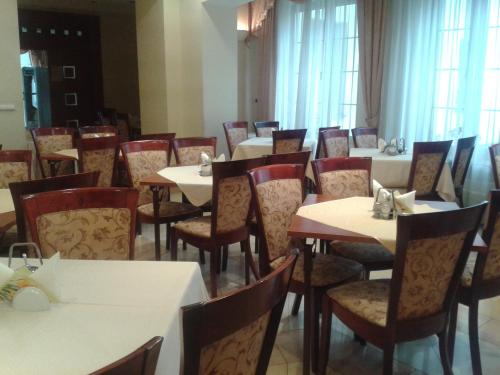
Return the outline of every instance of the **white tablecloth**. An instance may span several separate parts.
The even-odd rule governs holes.
[[[75,148],[71,148],[73,149],[65,149],[54,152],[61,155],[70,157],[76,160],[78,160],[78,150]]]
[[[372,178],[375,179],[385,187],[392,188],[405,188],[407,187],[412,159],[412,153],[408,153],[403,155],[391,156],[379,152],[378,149],[368,148],[350,148],[350,156],[355,157],[372,157]],[[445,163],[436,189],[441,198],[447,201],[455,201],[456,197],[451,173],[451,169],[448,163]]]
[[[208,299],[208,295],[197,263],[178,262],[98,261],[61,260],[56,271],[60,282],[61,303],[51,305],[51,310],[43,312],[18,312],[6,304],[0,305],[0,374],[87,374],[105,366],[127,355],[155,336],[164,336],[156,374],[179,374],[181,339],[179,307]],[[7,260],[3,257],[0,261],[6,264]]]
[[[197,166],[191,166],[169,167],[163,169],[158,172],[161,176],[176,183],[179,188],[193,205],[200,206],[210,201],[212,197],[213,180],[212,176],[199,176],[200,166],[196,165]]]
[[[0,213],[5,213],[10,212],[15,210],[13,202],[11,193],[9,189],[0,189]]]
[[[271,137],[252,137],[238,144],[233,154],[232,160],[240,160],[254,158],[272,154],[273,141]],[[311,159],[314,158],[315,146],[315,141],[310,139],[305,139],[303,146],[303,151],[311,151]],[[314,177],[311,165],[309,163],[306,170],[306,176],[314,181]]]

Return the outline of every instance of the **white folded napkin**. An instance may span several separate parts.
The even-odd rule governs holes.
[[[416,192],[417,191],[412,191],[408,193],[402,194],[395,190],[394,195],[395,206],[398,211],[401,211],[405,213],[414,213],[415,198]]]
[[[206,165],[211,163],[212,161],[212,160],[208,154],[204,152],[201,152],[200,155],[201,164]]]
[[[215,162],[222,162],[226,161],[225,156],[223,153],[221,154],[216,158],[211,161]]]
[[[387,145],[385,140],[381,138],[379,138],[378,141],[378,148],[380,152],[384,152],[386,145]]]
[[[373,197],[377,197],[379,189],[383,189],[383,187],[377,180],[373,179],[372,182]]]

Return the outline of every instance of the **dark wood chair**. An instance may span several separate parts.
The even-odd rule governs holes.
[[[425,200],[441,200],[436,190],[437,185],[443,169],[452,141],[440,141],[436,142],[414,142],[413,147],[413,154],[408,183],[408,191],[416,190],[416,199]]]
[[[68,175],[29,181],[17,182],[10,183],[9,186],[16,214],[17,236],[19,242],[24,242],[31,241],[31,237],[26,226],[26,221],[21,201],[21,197],[25,195],[33,194],[50,191],[76,188],[91,187],[95,187],[97,183],[99,172],[93,172]]]
[[[168,164],[168,166],[170,166],[173,143],[174,138],[175,140],[176,133],[153,133],[151,134],[141,134],[138,138],[138,140],[164,140],[169,142]]]
[[[50,177],[50,166],[46,160],[42,160],[40,156],[41,154],[50,153],[66,149],[71,149],[75,147],[75,129],[64,127],[53,127],[49,128],[45,128],[31,129],[31,133],[33,139],[42,177]],[[73,162],[68,160],[60,162],[56,171],[57,175],[69,174],[74,172],[74,167]]]
[[[280,130],[279,129],[279,122],[277,121],[260,121],[252,123],[254,124],[255,133],[257,137],[272,137],[272,132]]]
[[[227,246],[239,242],[245,255],[245,275],[247,283],[249,282],[249,267],[253,265],[249,241],[249,224],[252,211],[252,196],[246,172],[250,169],[264,165],[265,158],[248,159],[235,161],[212,163],[213,178],[212,215],[187,220],[177,223],[172,229],[171,242],[172,259],[177,260],[177,240],[181,239],[203,251],[211,252],[210,261],[211,294],[214,298],[217,294],[217,274],[219,272],[220,252],[223,246],[223,256],[222,269],[225,270],[227,265]]]
[[[500,143],[499,143],[489,147],[491,161],[493,178],[494,179],[495,187],[496,189],[500,189]]]
[[[108,187],[113,186],[115,179],[118,157],[118,147],[120,143],[120,138],[117,136],[105,136],[107,137],[91,138],[86,138],[77,140],[79,172],[83,172],[100,171],[98,186],[103,187]]]
[[[190,305],[182,308],[184,354],[181,373],[186,375],[205,374],[265,374],[267,369],[277,333],[291,277],[296,260],[295,254],[285,259],[275,271],[251,285],[243,288],[230,294],[207,302]]]
[[[130,137],[131,136],[130,131],[129,117],[127,113],[118,113],[117,116],[117,121],[116,125],[117,135],[121,137],[120,138],[122,142],[127,142],[131,140]]]
[[[244,121],[238,121],[236,122],[224,122],[223,125],[228,146],[230,157],[231,159],[238,144],[248,139],[248,122]]]
[[[324,158],[325,156],[324,148],[323,147],[323,142],[322,144],[320,135],[322,131],[332,129],[340,129],[340,126],[336,126],[332,127],[320,127],[318,130],[317,144],[316,147],[315,159]]]
[[[293,130],[285,130],[275,131],[272,133],[273,145],[273,154],[280,154],[293,153],[302,151],[303,147],[304,140],[308,129],[295,129]]]
[[[14,182],[27,181],[31,180],[31,172],[32,152],[28,150],[0,150],[0,188],[8,188],[10,183]]]
[[[287,233],[293,217],[301,206],[304,198],[304,169],[303,165],[282,164],[262,167],[254,169],[249,172],[250,183],[256,208],[257,220],[262,239],[259,255],[259,269],[260,275],[266,275],[279,266],[293,248],[304,249],[305,242],[289,237]],[[319,321],[321,297],[329,289],[344,283],[360,279],[363,271],[362,265],[354,261],[337,256],[315,253],[312,262],[311,282],[312,294],[312,363],[317,365],[317,355],[319,351]],[[292,278],[289,291],[301,296],[305,293],[304,276],[304,258],[302,252],[298,259]],[[297,312],[300,299],[296,297],[293,310]]]
[[[457,300],[453,307],[450,322],[450,356],[451,362],[453,362],[454,346],[458,309],[458,303],[468,306],[469,315],[468,319],[469,339],[469,343],[471,355],[473,374],[478,375],[482,374],[478,331],[478,319],[479,301],[500,296],[500,190],[493,190],[491,193],[487,224],[483,233],[483,238],[488,246],[488,252],[471,253],[461,280]]]
[[[137,190],[128,188],[79,188],[45,192],[22,197],[22,204],[33,241],[39,246],[44,258],[50,257],[59,250],[62,258],[77,259],[130,260],[134,259],[135,227],[138,194]]]
[[[322,145],[325,155],[325,157],[329,158],[336,157],[345,157],[349,156],[349,130],[332,129],[328,129],[320,132],[320,142]]]
[[[378,128],[362,127],[357,128],[353,128],[351,131],[353,137],[354,147],[359,148],[378,148]]]
[[[78,128],[81,139],[93,138],[108,137],[112,137],[118,135],[118,130],[116,126],[110,125],[97,125],[95,126],[86,126]]]
[[[157,219],[160,224],[166,224],[166,246],[168,250],[170,244],[171,224],[175,222],[202,215],[202,210],[190,204],[170,201],[170,195],[168,191],[163,196],[160,202],[159,213],[159,217],[155,220],[152,192],[148,186],[144,186],[140,184],[141,179],[145,178],[169,166],[170,145],[168,140],[145,140],[143,141],[134,141],[121,144],[121,149],[124,159],[128,175],[129,186],[139,190],[139,196],[137,212],[139,223],[147,223],[154,224]],[[160,254],[156,253],[156,260],[160,260]]]
[[[330,341],[332,313],[360,337],[383,350],[383,375],[393,374],[393,353],[396,344],[419,339],[436,334],[439,338],[439,347],[444,374],[452,374],[448,353],[448,325],[451,306],[486,204],[484,203],[473,207],[449,211],[397,217],[397,236],[394,269],[391,279],[381,279],[354,282],[328,291],[323,300],[320,374],[324,374],[327,366]]]
[[[463,187],[473,154],[476,140],[476,136],[465,138],[460,138],[457,143],[457,147],[454,160],[451,171],[455,189],[456,196],[460,206],[463,206]]]
[[[129,355],[105,367],[90,374],[91,375],[154,375],[156,368],[163,340],[163,337],[155,337]]]
[[[173,140],[173,148],[177,166],[183,166],[196,165],[201,164],[200,154],[203,152],[207,153],[212,158],[216,157],[216,149],[217,137],[191,137],[189,138],[177,138]]]

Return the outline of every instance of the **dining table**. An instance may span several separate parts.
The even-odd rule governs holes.
[[[37,312],[18,311],[8,303],[0,303],[0,374],[88,374],[104,367],[128,355],[155,336],[164,337],[155,374],[179,374],[182,343],[181,306],[205,301],[209,299],[199,265],[194,262],[112,261],[90,260],[74,260],[60,259],[54,268],[51,290],[57,297],[57,302],[51,304],[49,310]],[[22,266],[22,259],[14,259],[13,268]],[[7,264],[7,258],[0,258],[1,263]],[[36,260],[30,260],[30,264],[36,264]]]
[[[6,231],[16,223],[16,218],[14,205],[11,193],[9,189],[3,188],[0,191],[0,233],[4,233]]]
[[[46,160],[49,165],[50,173],[51,177],[56,176],[57,172],[57,167],[60,162],[65,161],[73,161],[74,165],[75,171],[78,171],[78,148],[72,148],[70,149],[63,149],[58,151],[43,153],[40,154],[40,159]]]

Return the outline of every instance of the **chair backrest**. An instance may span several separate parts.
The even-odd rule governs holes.
[[[486,204],[486,203],[463,209],[405,216],[399,216],[397,220],[397,236],[395,258],[393,275],[391,280],[387,326],[391,327],[409,320],[423,319],[448,312],[462,274]]]
[[[344,158],[337,158],[319,159],[312,161],[312,165],[316,183],[317,192],[320,194],[326,194],[335,199],[340,199],[358,196],[372,196],[371,181],[371,173],[372,159],[368,157],[346,157]]]
[[[492,167],[493,175],[495,186],[496,189],[500,189],[500,143],[499,143],[489,147]]]
[[[335,126],[331,127],[320,127],[318,130],[317,144],[316,147],[315,159],[324,158],[325,156],[324,147],[322,142],[321,141],[320,135],[322,131],[332,129],[340,129],[340,126]]]
[[[169,166],[170,164],[173,145],[173,140],[175,139],[176,133],[153,133],[151,134],[142,134],[137,138],[140,140],[164,140],[169,142],[168,164]]]
[[[293,130],[287,130],[275,131],[272,133],[273,143],[273,154],[278,154],[298,152],[302,151],[304,140],[308,129],[295,129]]]
[[[87,187],[95,187],[97,183],[99,172],[91,172],[87,173],[75,174],[47,178],[43,179],[20,182],[11,183],[9,187],[12,197],[16,214],[16,221],[18,242],[25,242],[30,239],[30,237],[21,201],[21,197],[25,195],[57,190]]]
[[[236,122],[224,122],[223,125],[230,155],[231,158],[238,144],[248,139],[248,122],[244,121],[238,121]]]
[[[118,155],[118,146],[120,143],[120,138],[117,136],[110,136],[112,137],[90,138],[77,140],[79,171],[84,172],[99,171],[100,173],[97,187],[108,187],[113,185]]]
[[[129,188],[80,188],[45,192],[22,197],[22,203],[33,241],[38,244],[44,257],[49,257],[59,250],[62,258],[79,259],[104,259],[125,260],[134,258],[135,225],[138,194],[137,190]]]
[[[416,190],[416,196],[420,198],[425,197],[431,198],[436,195],[436,187],[449,151],[452,141],[440,141],[438,142],[414,142],[413,147],[413,155],[408,184],[408,191]]]
[[[10,183],[14,182],[27,181],[31,180],[31,170],[32,152],[28,150],[0,150],[0,188],[8,188]]]
[[[108,125],[98,125],[96,126],[88,126],[80,127],[79,130],[80,138],[83,139],[93,138],[108,137],[112,137],[118,135],[118,130],[116,126]]]
[[[476,136],[472,136],[474,137],[461,138],[458,140],[457,145],[455,156],[452,168],[452,175],[455,187],[458,188],[463,186],[472,157],[475,145]]]
[[[270,137],[272,136],[272,132],[279,130],[279,122],[277,121],[257,121],[259,122],[254,122],[254,126],[255,132],[257,137]]]
[[[55,152],[61,150],[74,148],[75,143],[74,140],[75,129],[64,127],[53,127],[51,128],[45,128],[31,129],[31,132],[35,147],[36,152],[42,175],[44,177],[50,176],[50,168],[47,161],[41,159],[40,154]],[[58,173],[62,175],[72,173],[73,163],[70,161],[64,161],[59,164]]]
[[[349,130],[332,129],[328,129],[320,132],[320,141],[322,144],[323,149],[325,153],[325,157],[331,158],[332,157],[345,157],[349,156]]]
[[[91,375],[154,375],[156,368],[163,340],[163,337],[155,337],[132,353],[117,361],[105,367],[90,374]]]
[[[274,154],[266,156],[266,165],[283,164],[299,164],[303,165],[305,170],[310,159],[311,151],[302,151],[300,152],[289,153],[281,154]]]
[[[261,274],[269,274],[271,262],[288,254],[292,248],[300,246],[298,241],[288,236],[287,232],[293,217],[302,204],[304,197],[304,165],[284,164],[279,164],[252,169],[249,173],[250,183],[255,204],[257,220],[259,231],[262,235],[262,247],[259,254],[259,266]]]
[[[173,149],[177,165],[187,166],[201,164],[200,156],[203,151],[213,158],[216,157],[216,149],[217,137],[191,137],[189,138],[178,138],[173,140]]]
[[[212,211],[211,220],[212,220],[211,231],[212,238],[218,235],[228,235],[233,232],[244,230],[248,230],[247,225],[250,217],[253,212],[250,208],[252,207],[252,196],[247,173],[248,170],[253,169],[265,165],[265,157],[260,158],[223,162],[212,163],[213,183]]]
[[[351,130],[353,138],[354,147],[359,148],[378,148],[378,128],[362,127],[358,128],[354,128]]]
[[[265,374],[268,366],[270,357],[274,344],[296,258],[295,254],[284,261],[284,265],[278,267],[275,271],[251,285],[225,296],[205,302],[182,307],[184,353],[181,374]]]
[[[143,140],[124,143],[120,145],[124,159],[128,175],[129,182],[129,186],[133,187],[139,191],[139,200],[138,204],[141,205],[153,202],[152,192],[148,186],[144,186],[140,184],[140,180],[168,167],[168,158],[170,150],[170,143],[166,140]]]

